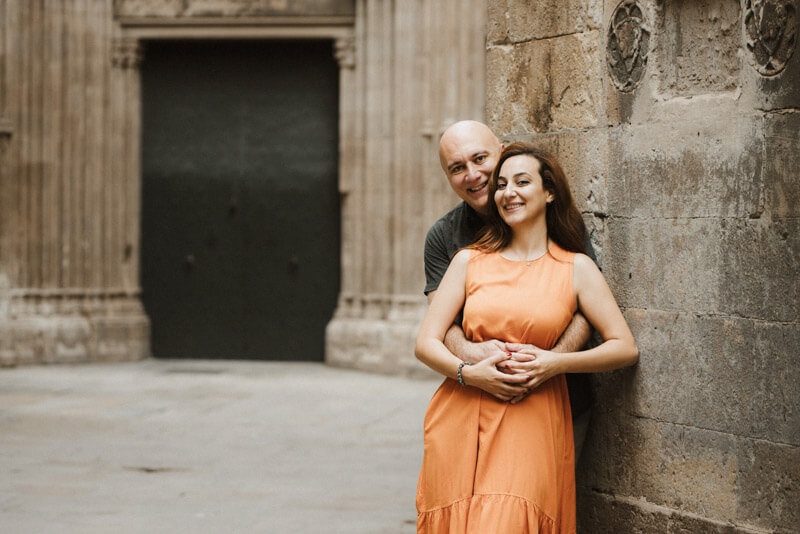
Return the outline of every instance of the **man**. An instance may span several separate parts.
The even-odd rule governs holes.
[[[461,121],[450,126],[441,137],[439,148],[440,162],[450,185],[462,202],[441,218],[429,229],[425,243],[424,257],[426,281],[425,292],[430,303],[455,252],[471,243],[483,224],[483,218],[488,212],[488,180],[496,165],[503,146],[493,132],[484,124],[474,121]],[[505,343],[496,339],[474,344],[467,340],[458,320],[446,333],[444,343],[451,352],[464,361],[475,363],[500,353],[514,352],[514,359],[524,359],[532,347],[528,345]],[[590,416],[591,397],[586,375],[567,375],[573,418],[576,462],[580,455]],[[552,351],[573,352],[584,346],[591,334],[590,325],[580,313],[576,314]],[[518,402],[531,392],[527,389],[510,402]],[[587,238],[587,254],[593,255]],[[497,380],[503,380],[499,373]]]

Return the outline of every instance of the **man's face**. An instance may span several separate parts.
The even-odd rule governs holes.
[[[446,132],[442,138],[440,145],[440,158],[443,169],[453,190],[458,196],[479,213],[486,214],[488,207],[488,184],[489,178],[498,160],[501,149],[500,143],[491,131],[483,125],[477,125]]]

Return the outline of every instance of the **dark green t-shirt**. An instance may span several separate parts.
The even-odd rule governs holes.
[[[429,230],[426,236],[424,252],[424,263],[426,282],[424,291],[426,295],[437,289],[455,253],[473,242],[477,234],[483,226],[483,222],[479,214],[463,201],[438,220]],[[590,382],[587,374],[566,374],[567,382],[573,416],[580,415],[592,406],[592,398]],[[594,251],[587,232],[584,247],[587,255],[596,262]]]

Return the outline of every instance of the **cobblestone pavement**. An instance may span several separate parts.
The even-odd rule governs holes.
[[[439,381],[384,376],[332,368],[321,364],[187,360],[148,360],[134,363],[26,367],[0,370],[0,531],[5,534],[54,533],[414,533],[415,529],[414,495],[422,454],[422,422],[427,404]]]

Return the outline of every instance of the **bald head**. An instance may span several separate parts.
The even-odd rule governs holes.
[[[502,147],[501,143],[488,126],[476,121],[467,120],[458,122],[447,128],[440,139],[439,150],[440,163],[454,192],[480,214],[486,214],[488,199],[488,180],[498,160]]]
[[[488,126],[480,122],[472,120],[464,120],[455,123],[448,127],[441,136],[439,146],[439,156],[442,167],[447,173],[448,161],[448,157],[453,152],[459,150],[462,146],[476,144],[482,144],[488,149],[496,151],[498,155],[502,148],[499,140]]]

